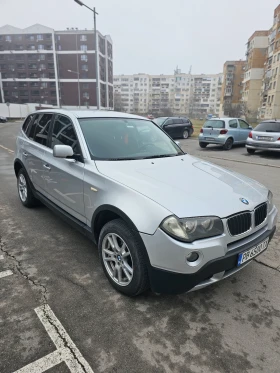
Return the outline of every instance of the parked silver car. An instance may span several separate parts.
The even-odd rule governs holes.
[[[212,118],[214,119],[209,119],[205,122],[203,127],[200,132],[199,139],[199,144],[201,148],[206,148],[207,145],[212,144],[222,145],[225,150],[230,150],[234,144],[246,144],[246,140],[252,128],[245,120],[237,118]]]
[[[30,207],[41,201],[92,239],[98,246],[102,266],[109,281],[117,290],[131,296],[137,295],[149,288],[158,293],[180,293],[205,287],[231,275],[243,268],[251,259],[265,250],[276,229],[277,210],[273,203],[272,194],[267,188],[248,178],[185,154],[167,134],[150,120],[129,114],[101,111],[88,111],[41,110],[27,117],[17,138],[14,166],[17,181],[19,197],[24,206]]]
[[[254,130],[250,132],[246,144],[247,152],[250,154],[254,154],[256,150],[267,151],[273,151],[280,152],[280,120],[268,120],[262,122],[254,128]]]

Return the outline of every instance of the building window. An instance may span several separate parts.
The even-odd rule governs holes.
[[[39,66],[39,70],[42,69],[40,70],[45,70],[46,69],[46,65],[44,64],[40,64]]]
[[[80,37],[80,41],[87,41],[87,36],[85,35],[81,35]]]
[[[82,65],[82,70],[84,71],[88,71],[88,65]]]
[[[81,57],[81,61],[87,62],[88,60],[88,56],[86,54],[82,54]]]
[[[5,37],[5,41],[9,42],[13,41],[12,40],[11,36],[7,35]]]
[[[88,92],[84,92],[83,94],[83,98],[89,99],[89,93]]]
[[[38,60],[45,60],[45,55],[44,54],[40,54]]]
[[[47,88],[48,87],[48,83],[46,82],[42,82],[41,85],[42,88]]]
[[[39,44],[38,46],[38,50],[43,50],[44,49],[44,45]]]
[[[89,89],[89,83],[83,83],[82,87],[84,88],[82,89]]]
[[[273,84],[273,88],[274,90],[276,86],[276,82],[274,82]]]
[[[81,45],[80,48],[81,51],[87,51],[87,45]]]
[[[22,36],[20,35],[16,35],[15,38],[16,41],[22,41]]]
[[[43,35],[39,35],[41,34],[37,35],[37,41],[43,40]]]
[[[58,45],[58,49],[60,52],[61,48],[61,45]]]

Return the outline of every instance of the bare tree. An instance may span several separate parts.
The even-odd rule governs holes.
[[[115,111],[119,111],[121,112],[125,111],[124,108],[124,107],[122,103],[121,93],[119,92],[114,92],[114,109]]]
[[[166,117],[170,117],[173,116],[173,112],[172,112],[171,108],[167,107],[166,108],[162,108],[161,110],[161,114]]]

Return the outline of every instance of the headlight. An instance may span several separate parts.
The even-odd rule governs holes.
[[[269,191],[268,194],[268,213],[270,213],[273,208],[274,204],[273,203],[273,195],[271,191]]]
[[[224,232],[223,224],[220,218],[211,216],[207,217],[201,217],[191,218],[179,219],[174,216],[170,216],[162,222],[160,226],[166,233],[175,238],[182,241],[188,242],[192,242],[200,239],[207,238],[220,235]]]

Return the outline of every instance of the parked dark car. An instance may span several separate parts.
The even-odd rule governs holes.
[[[4,123],[7,122],[7,118],[6,117],[0,116],[0,123]]]
[[[187,118],[185,117],[159,117],[153,120],[153,121],[167,133],[170,137],[175,138],[182,138],[186,139],[193,134],[194,131],[192,122]]]

